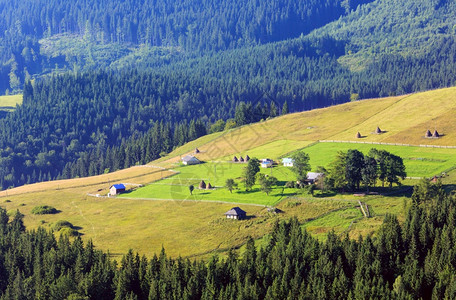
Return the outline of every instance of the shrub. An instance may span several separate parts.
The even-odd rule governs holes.
[[[64,220],[60,220],[56,222],[55,223],[53,226],[54,231],[58,231],[62,229],[63,228],[72,228],[73,230],[73,224],[68,221]]]
[[[288,181],[287,183],[286,181],[285,187],[288,188],[295,188],[295,182],[293,181]]]
[[[59,211],[53,207],[45,205],[40,205],[42,206],[37,206],[32,209],[31,213],[34,214],[55,214]]]
[[[79,232],[76,230],[72,228],[66,227],[60,229],[59,234],[65,236],[74,237],[79,235]]]

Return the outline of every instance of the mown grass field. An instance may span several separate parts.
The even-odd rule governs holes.
[[[109,251],[115,258],[131,249],[149,257],[160,251],[163,245],[169,255],[204,258],[214,253],[223,253],[228,249],[242,247],[249,235],[263,242],[276,220],[297,217],[306,229],[319,238],[324,239],[330,230],[356,238],[360,235],[374,234],[387,212],[395,214],[402,220],[410,201],[398,187],[398,195],[355,197],[351,194],[332,194],[312,197],[292,189],[275,188],[269,197],[255,186],[253,191],[246,193],[242,184],[231,194],[223,187],[227,178],[234,178],[239,184],[244,164],[228,163],[234,155],[278,159],[303,148],[310,156],[313,169],[319,165],[327,166],[339,150],[358,149],[366,153],[371,148],[384,149],[404,158],[408,175],[413,177],[432,176],[456,165],[456,149],[419,148],[341,143],[319,143],[311,145],[319,140],[336,140],[353,141],[357,130],[364,136],[363,141],[414,144],[456,145],[456,87],[412,95],[354,102],[327,108],[291,114],[234,129],[205,136],[176,149],[168,155],[145,166],[140,166],[104,175],[28,185],[0,192],[0,204],[12,213],[18,209],[25,214],[25,223],[29,230],[41,226],[50,229],[57,220],[66,220],[79,227],[84,240],[92,239],[97,248]],[[128,190],[141,183],[146,186],[118,198],[92,197],[87,194],[107,195],[109,186],[115,183],[127,183]],[[243,221],[226,220],[223,214],[232,207],[240,205],[251,218]],[[201,151],[196,156],[207,163],[196,166],[179,166],[180,157],[194,152],[196,147]],[[57,214],[36,216],[29,213],[36,205],[50,205],[61,211]],[[272,169],[272,175],[278,178],[281,184],[295,178],[288,168],[278,167]],[[198,185],[201,178],[215,186],[216,190],[196,190],[191,197],[187,185]],[[373,217],[366,219],[356,207],[359,199],[368,205]],[[426,129],[436,129],[445,136],[439,139],[423,139]],[[456,184],[456,172],[452,171],[442,180],[449,190]],[[269,213],[263,205],[274,205],[284,212],[277,214]],[[380,135],[372,135],[377,125],[386,132]],[[403,184],[412,185],[417,181],[406,179]],[[167,199],[163,200],[144,200],[140,198]],[[271,169],[261,171],[271,175]],[[155,165],[173,170],[159,169]]]
[[[242,173],[246,163],[216,162],[218,163],[206,163],[198,165],[184,166],[174,169],[180,173],[168,178],[153,183],[145,187],[140,188],[121,196],[126,198],[159,199],[168,199],[190,201],[216,201],[251,204],[266,205],[272,206],[287,197],[296,195],[297,189],[284,189],[284,185],[286,181],[294,180],[295,176],[290,169],[282,166],[266,169],[261,169],[261,173],[271,175],[275,177],[279,180],[278,184],[269,195],[261,191],[259,186],[255,185],[251,191],[246,191],[241,181]],[[231,193],[225,188],[225,181],[229,178],[234,179],[238,184],[238,188]],[[201,190],[197,188],[202,179],[206,184],[210,184],[215,188]],[[192,184],[195,189],[191,195],[188,187]]]
[[[339,151],[346,151],[350,149],[356,149],[366,154],[373,148],[380,150],[385,150],[403,158],[404,164],[406,168],[407,176],[412,177],[431,177],[439,174],[451,168],[456,165],[456,149],[415,147],[411,146],[399,146],[368,144],[342,143],[318,143],[303,150],[310,156],[310,162],[312,167],[321,166],[327,167],[334,159]]]

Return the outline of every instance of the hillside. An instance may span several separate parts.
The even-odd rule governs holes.
[[[360,140],[368,142],[403,143],[420,145],[445,145],[456,146],[456,137],[453,130],[454,114],[450,114],[456,107],[456,88],[449,88],[404,96],[358,101],[332,107],[287,115],[220,133],[205,136],[186,144],[164,157],[145,166],[139,166],[100,176],[34,184],[0,192],[2,205],[10,212],[18,209],[25,214],[25,223],[28,228],[44,227],[50,229],[57,220],[67,220],[78,227],[83,239],[92,239],[97,247],[108,250],[115,256],[124,253],[130,248],[148,255],[159,252],[163,245],[171,256],[203,256],[212,251],[223,252],[232,247],[240,247],[250,235],[257,239],[268,233],[276,220],[297,216],[300,222],[313,234],[322,238],[333,228],[339,235],[348,232],[351,237],[375,231],[386,213],[394,213],[402,219],[409,199],[399,194],[394,197],[380,196],[367,196],[363,199],[374,213],[374,218],[364,219],[356,207],[357,199],[350,195],[337,195],[320,198],[297,194],[290,190],[292,197],[288,199],[286,194],[266,196],[260,191],[253,192],[251,198],[246,195],[241,206],[254,218],[239,223],[224,219],[223,213],[235,205],[237,194],[242,195],[242,189],[230,195],[222,186],[226,177],[241,171],[243,166],[228,163],[232,155],[254,155],[260,158],[267,156],[276,160],[298,149],[309,147],[309,154],[315,146],[324,147],[316,152],[332,153],[322,151],[338,144],[330,143],[314,143],[319,140],[359,141],[354,138],[357,130],[367,136]],[[418,172],[426,170],[426,165],[432,161],[417,158],[435,157],[438,163],[453,167],[456,163],[453,159],[456,149],[388,146],[404,154],[413,152],[411,159],[405,161],[406,165]],[[144,188],[161,187],[156,193],[144,198],[114,198],[96,197],[95,194],[105,196],[111,183],[126,182],[128,190],[139,184],[155,183]],[[195,191],[195,196],[190,198],[187,182],[199,182],[202,178],[212,180],[217,187],[215,191]],[[207,162],[199,166],[182,167],[177,164],[181,156],[193,152],[196,147],[201,151],[197,157]],[[50,205],[61,211],[53,215],[34,215],[29,212],[37,205]],[[267,212],[262,201],[266,200],[283,210],[283,214],[275,215]],[[425,130],[435,128],[444,135],[439,139],[424,139]],[[284,168],[275,168],[274,175],[286,179],[290,176]],[[214,195],[220,198],[229,197],[228,201],[213,201],[208,195]],[[370,134],[379,126],[386,132],[380,135]],[[450,173],[446,183],[451,183],[454,173]],[[157,195],[171,195],[167,198],[152,196]],[[345,147],[357,148],[356,143]],[[172,175],[169,179],[157,180]]]

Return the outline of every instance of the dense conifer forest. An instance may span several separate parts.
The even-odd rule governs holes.
[[[404,223],[400,224],[394,215],[386,215],[378,233],[354,240],[331,233],[325,242],[320,242],[302,229],[296,219],[276,223],[269,237],[269,241],[262,247],[256,248],[253,240],[249,240],[242,255],[232,251],[223,260],[215,256],[208,261],[192,261],[188,259],[167,257],[164,250],[158,255],[148,259],[130,251],[118,262],[111,261],[108,254],[96,249],[89,240],[85,245],[79,237],[71,240],[64,236],[56,239],[53,234],[41,228],[35,231],[25,231],[22,220],[23,215],[18,212],[10,218],[4,209],[0,209],[0,294],[3,299],[269,299],[454,299],[456,295],[455,259],[456,231],[456,196],[445,194],[441,185],[423,181],[415,190]]]

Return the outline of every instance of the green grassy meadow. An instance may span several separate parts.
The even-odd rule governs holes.
[[[294,189],[283,189],[284,182],[296,179],[290,169],[279,165],[271,169],[261,169],[261,173],[270,174],[278,178],[279,183],[268,196],[256,184],[251,192],[246,192],[241,180],[245,163],[230,163],[233,156],[267,157],[277,161],[300,149],[308,153],[313,171],[319,165],[328,166],[339,150],[357,149],[366,154],[373,147],[386,150],[402,157],[409,177],[431,177],[456,166],[456,149],[347,143],[351,141],[438,145],[456,145],[456,87],[404,96],[360,101],[305,112],[289,114],[268,120],[201,137],[146,165],[97,176],[31,184],[0,192],[0,204],[10,212],[20,210],[25,216],[24,221],[27,228],[34,229],[40,226],[50,229],[58,220],[66,220],[79,227],[84,240],[92,239],[96,247],[110,252],[113,257],[119,257],[130,249],[150,257],[164,247],[170,256],[205,258],[215,253],[223,256],[228,249],[241,248],[250,235],[258,240],[257,244],[262,244],[276,221],[296,217],[311,234],[323,240],[332,229],[342,236],[347,234],[352,238],[375,233],[387,213],[395,214],[402,221],[410,201],[410,189],[418,180],[408,179],[403,181],[404,187],[394,187],[392,195],[388,189],[376,188],[377,192],[388,194],[356,197],[351,193],[342,194],[317,192],[314,197]],[[223,213],[234,206],[239,206],[247,212],[251,219],[241,221],[227,220]],[[111,183],[127,183],[128,192],[120,197],[97,197],[89,195],[106,195]],[[195,147],[201,151],[196,156],[206,163],[185,167],[179,163],[182,156],[195,153]],[[57,215],[31,215],[31,210],[37,205],[50,205],[61,211]],[[448,190],[453,189],[456,182],[456,170],[452,170],[442,180]],[[21,96],[0,97],[0,106],[14,106],[22,100]],[[214,186],[213,190],[195,190],[191,196],[188,187],[191,183],[197,188],[201,180]],[[424,131],[435,128],[444,135],[439,139],[424,139]],[[358,200],[367,204],[373,217],[364,218],[358,208]],[[233,178],[240,187],[231,194],[224,186],[227,178]],[[264,206],[275,206],[283,212],[276,214],[270,213]],[[319,140],[341,140],[345,143],[318,143]],[[386,132],[380,135],[372,134],[377,125]],[[358,130],[366,137],[360,140],[353,138]],[[135,189],[139,183],[144,187]]]
[[[243,169],[246,165],[242,163],[220,162],[218,163],[206,163],[198,165],[184,166],[174,169],[180,173],[168,178],[153,183],[149,185],[135,190],[121,196],[128,198],[161,199],[191,201],[214,201],[272,206],[287,197],[295,195],[299,191],[295,189],[283,189],[285,182],[296,178],[289,168],[281,166],[260,170],[261,173],[268,174],[276,177],[279,182],[269,195],[261,191],[258,185],[255,185],[251,191],[246,191],[241,181]],[[231,193],[224,187],[227,178],[233,178],[238,184],[238,188]],[[199,190],[198,186],[202,179],[206,184],[210,183],[215,189],[207,190]],[[191,196],[188,188],[192,184],[195,188]]]
[[[408,177],[431,177],[439,174],[451,168],[456,165],[456,149],[438,148],[430,148],[411,146],[401,146],[349,143],[318,143],[303,150],[309,155],[311,166],[314,167],[321,165],[327,167],[334,159],[338,151],[346,151],[350,149],[356,149],[366,154],[373,148],[380,150],[385,150],[403,158]]]

